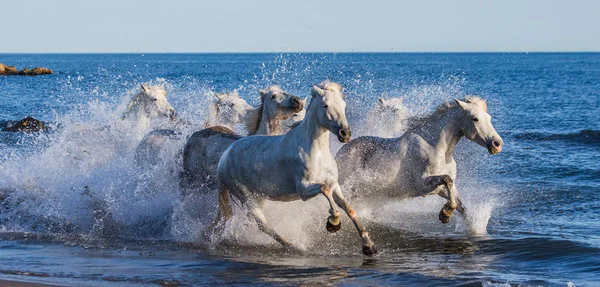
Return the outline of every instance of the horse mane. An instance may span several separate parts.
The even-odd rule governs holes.
[[[440,118],[459,105],[453,100],[451,101],[447,101],[438,106],[435,111],[428,115],[424,116],[416,116],[410,117],[407,121],[407,131],[411,131],[428,123],[436,119]],[[477,105],[483,109],[488,113],[488,107],[486,101],[480,97],[476,96],[468,95],[463,100],[464,102]]]
[[[245,125],[249,135],[255,135],[259,128],[261,123],[262,116],[264,109],[264,104],[265,96],[271,92],[284,92],[279,85],[273,85],[264,90],[259,91],[260,97],[260,105],[256,108],[248,112],[246,119]]]
[[[343,95],[342,90],[343,90],[342,86],[339,83],[333,82],[329,80],[325,80],[320,83],[316,85],[317,87],[327,91],[335,92],[341,94],[343,98]],[[310,92],[312,96],[316,96],[318,94],[317,93],[314,89]]]

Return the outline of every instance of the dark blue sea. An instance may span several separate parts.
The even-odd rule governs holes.
[[[0,128],[29,115],[44,121],[52,129],[37,133],[0,132],[0,279],[78,286],[327,285],[360,286],[600,286],[600,53],[571,53],[329,54],[0,54],[0,63],[32,68],[38,66],[53,68],[55,74],[35,77],[0,76]],[[277,221],[275,228],[307,250],[303,252],[285,250],[259,230],[253,221],[238,213],[225,233],[208,241],[198,235],[215,216],[215,202],[207,197],[188,201],[181,196],[178,177],[170,158],[151,170],[136,167],[133,160],[137,137],[114,130],[127,103],[142,83],[165,85],[169,101],[181,117],[201,128],[214,92],[237,90],[250,104],[258,104],[257,89],[276,84],[301,97],[308,96],[311,86],[327,78],[342,84],[345,89],[348,118],[357,136],[369,134],[369,127],[361,129],[366,115],[381,95],[403,98],[405,106],[416,115],[428,114],[445,101],[474,94],[487,99],[493,125],[506,142],[502,152],[494,156],[475,143],[463,139],[456,148],[458,190],[476,217],[471,227],[457,214],[446,226],[438,221],[438,211],[445,201],[437,196],[379,203],[359,202],[357,210],[380,252],[371,258],[361,254],[359,239],[346,217],[340,233],[330,234],[324,228],[328,207],[326,199],[317,197],[305,202],[269,203],[265,210],[267,217]],[[171,145],[173,156],[183,146],[184,140]]]

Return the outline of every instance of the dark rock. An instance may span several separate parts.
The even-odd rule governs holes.
[[[10,124],[6,127],[2,131],[9,132],[37,132],[42,131],[46,129],[46,127],[43,122],[32,117],[29,117],[29,116],[15,123]]]
[[[18,74],[18,70],[17,70],[16,66],[5,66],[5,73],[8,75],[14,75]]]
[[[31,74],[31,70],[27,69],[29,68],[25,68],[19,72],[21,75],[29,75]]]
[[[54,72],[51,69],[47,68],[40,67],[36,67],[31,70],[32,75],[38,75],[51,74]]]
[[[25,68],[21,71],[17,71],[19,70],[14,66],[7,66],[1,63],[0,64],[0,75],[29,75],[27,76],[39,75],[52,74],[53,72],[52,70],[48,68],[39,67],[33,68],[31,71],[29,68]]]

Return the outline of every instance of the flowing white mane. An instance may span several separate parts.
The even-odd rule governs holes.
[[[410,117],[407,121],[407,130],[413,130],[441,117],[449,112],[449,111],[458,106],[455,101],[447,101],[437,107],[435,111],[430,114],[426,116],[416,116]],[[485,99],[478,96],[469,95],[462,100],[467,103],[474,104],[482,108],[486,112],[488,112],[488,107]]]

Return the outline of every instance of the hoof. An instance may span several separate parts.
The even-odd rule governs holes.
[[[447,224],[450,220],[451,215],[452,217],[452,212],[449,212],[444,209],[442,209],[439,214],[439,219],[443,224]]]
[[[326,228],[328,232],[333,233],[334,233],[340,230],[341,228],[341,222],[339,218],[340,217],[334,217],[330,216],[327,221],[327,223]],[[335,224],[336,223],[338,224]]]
[[[370,247],[368,246],[364,246],[362,247],[362,251],[364,255],[371,256],[377,253],[378,252],[374,245]]]

